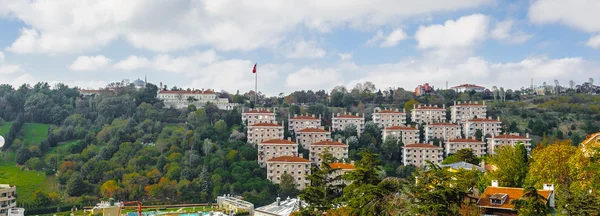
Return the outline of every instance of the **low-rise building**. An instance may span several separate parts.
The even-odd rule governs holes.
[[[477,130],[482,131],[482,135],[485,136],[487,135],[492,136],[492,135],[496,136],[500,135],[502,124],[499,117],[497,119],[485,118],[479,118],[466,120],[463,125],[463,130],[467,138],[479,138],[475,136]]]
[[[262,207],[256,208],[254,212],[254,216],[288,216],[295,212],[299,211],[302,207],[306,207],[308,205],[302,201],[298,198],[288,198],[282,201],[281,198],[277,197],[276,202]]]
[[[465,92],[469,92],[474,91],[477,93],[482,93],[484,92],[486,88],[482,86],[480,86],[473,84],[461,84],[463,85],[455,86],[450,88],[458,93]]]
[[[297,189],[301,190],[305,188],[310,182],[306,177],[310,175],[311,161],[300,157],[294,156],[282,156],[274,158],[267,161],[267,178],[275,184],[279,184],[281,181],[281,176],[285,173],[290,174],[294,179]]]
[[[220,209],[225,209],[228,214],[233,213],[239,213],[246,212],[250,214],[251,215],[253,215],[254,211],[254,206],[253,204],[238,197],[232,196],[229,194],[225,194],[225,195],[217,197],[217,205],[218,205]]]
[[[439,122],[440,123],[435,123],[427,124],[425,127],[425,141],[428,142],[436,138],[440,140],[447,141],[452,139],[456,139],[462,137],[461,134],[460,126],[456,124]]]
[[[526,136],[521,136],[517,133],[513,133],[509,134],[502,134],[498,136],[493,136],[487,140],[488,142],[488,154],[493,155],[491,154],[496,154],[496,150],[500,147],[506,145],[515,146],[519,143],[523,144],[527,150],[528,154],[531,152],[531,138],[530,140],[529,135],[527,132]]]
[[[471,102],[473,101],[463,101],[465,102],[458,101],[454,101],[454,105],[450,107],[451,111],[451,123],[461,123],[467,120],[477,118],[483,118],[483,119],[487,118],[487,107],[484,100],[481,104],[477,101]]]
[[[326,130],[321,126],[320,128],[308,128],[302,129],[297,131],[295,135],[296,137],[296,141],[297,141],[301,144],[304,149],[310,149],[311,144],[317,142],[325,141],[327,140],[331,140],[331,132]]]
[[[403,110],[402,113],[399,109],[389,110],[386,107],[383,111],[379,108],[375,108],[373,113],[372,114],[372,119],[374,123],[378,124],[380,128],[390,127],[395,126],[405,126],[406,124],[406,114]]]
[[[387,139],[390,136],[395,137],[399,140],[401,136],[401,140],[404,145],[418,143],[419,141],[419,129],[411,127],[397,126],[391,126],[393,127],[388,127],[384,128],[383,133],[383,140]]]
[[[441,164],[443,157],[443,149],[444,148],[430,144],[418,143],[416,144],[412,144],[406,145],[402,148],[403,154],[403,164],[406,166],[412,165],[417,167],[421,167],[426,165],[426,161],[430,161],[435,164]]]
[[[430,83],[426,83],[422,85],[418,85],[415,89],[415,94],[416,96],[420,96],[426,94],[435,92],[434,91],[434,86],[430,85],[428,84]]]
[[[412,122],[414,122],[418,124],[428,124],[438,122],[445,122],[446,118],[446,108],[444,104],[441,108],[436,105],[422,105],[418,104],[420,105],[414,105],[414,106],[411,112],[411,117]]]
[[[347,127],[351,125],[352,125],[356,126],[358,135],[360,136],[360,134],[364,131],[364,127],[365,121],[364,114],[363,112],[362,116],[357,113],[354,115],[346,113],[342,114],[338,113],[332,118],[332,130],[334,131],[338,130],[342,131]]]
[[[309,157],[312,163],[319,164],[322,160],[320,156],[322,152],[323,152],[327,149],[332,156],[337,159],[340,160],[348,157],[348,145],[341,142],[343,141],[339,140],[337,142],[333,141],[322,141],[313,143],[310,147],[310,157]]]
[[[600,149],[600,132],[598,132],[587,136],[585,140],[580,144],[580,148],[584,155],[588,157],[593,156],[594,152],[593,149],[596,148]]]
[[[488,186],[479,198],[477,202],[477,207],[483,210],[485,215],[500,215],[504,216],[513,215],[518,215],[518,212],[514,210],[514,205],[512,201],[515,200],[521,199],[524,194],[524,188],[500,187],[497,180],[492,180],[492,186]],[[550,207],[553,208],[555,207],[555,200],[554,185],[550,184],[544,184],[543,190],[537,190],[537,193],[544,198],[543,202]]]
[[[259,123],[276,123],[276,116],[274,112],[273,112],[269,109],[250,109],[249,111],[245,112],[242,113],[242,123],[249,125],[251,125]]]
[[[321,126],[321,115],[317,118],[314,114],[311,116],[304,115],[298,116],[296,113],[292,119],[291,116],[288,116],[289,121],[288,122],[288,130],[292,133],[307,128],[320,128]]]
[[[485,155],[486,153],[486,146],[485,142],[473,139],[454,139],[447,141],[445,144],[445,151],[446,155],[455,154],[458,150],[463,149],[471,149],[476,156],[480,157]]]
[[[336,185],[341,185],[339,184],[349,185],[351,182],[344,179],[343,180],[343,176],[347,173],[352,172],[355,168],[353,162],[349,163],[339,163],[335,162],[337,163],[332,163],[329,165],[331,169],[336,169],[333,173],[332,179],[338,176],[342,176],[340,177],[342,178],[332,184]]]
[[[298,156],[298,143],[291,141],[291,137],[287,139],[274,139],[268,140],[258,143],[257,147],[258,151],[258,162],[261,167],[265,167],[268,160],[276,157],[283,156]]]
[[[476,170],[483,173],[485,172],[485,169],[482,167],[478,166],[474,164],[469,163],[462,161],[460,162],[452,163],[450,164],[446,164],[440,165],[440,167],[448,170],[451,172],[457,172],[461,170]]]
[[[275,123],[257,123],[248,126],[247,137],[247,143],[254,143],[258,144],[266,140],[277,139],[284,139],[284,130],[283,126]]]
[[[156,97],[164,102],[165,106],[170,107],[177,109],[181,109],[186,108],[190,105],[194,105],[197,107],[204,107],[208,103],[216,105],[219,109],[224,110],[232,110],[234,107],[240,105],[238,104],[230,103],[228,98],[218,98],[217,93],[210,89],[205,90],[203,89],[201,90],[181,91],[159,90]]]
[[[9,215],[8,214],[9,209],[15,208],[16,206],[16,198],[17,200],[16,191],[16,186],[7,184],[0,184],[0,215],[3,216]]]

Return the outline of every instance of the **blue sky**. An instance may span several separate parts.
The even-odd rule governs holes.
[[[421,0],[326,1],[314,0],[280,1],[188,0],[156,1],[134,0],[124,2],[116,0],[94,1],[60,0],[0,0],[0,82],[15,85],[44,81],[52,83],[60,82],[83,88],[99,88],[110,82],[147,77],[150,82],[173,86],[245,92],[254,88],[254,78],[251,72],[252,65],[258,61],[259,91],[272,95],[301,89],[328,90],[339,84],[351,88],[358,82],[372,81],[378,88],[401,87],[412,90],[416,85],[428,82],[439,88],[467,83],[516,89],[529,84],[532,77],[537,85],[557,79],[564,85],[573,80],[580,84],[591,77],[600,81],[600,22],[600,1],[519,0],[515,1],[473,0]]]

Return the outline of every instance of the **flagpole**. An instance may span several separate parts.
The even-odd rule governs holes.
[[[257,76],[258,72],[256,70],[255,75],[255,105],[254,103],[255,108],[258,106],[257,101],[258,94],[257,87]],[[255,66],[256,68],[256,63]]]

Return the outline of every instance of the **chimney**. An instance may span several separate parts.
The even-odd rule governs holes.
[[[413,104],[413,109],[415,109],[417,107],[416,104]],[[420,105],[419,106],[420,108]]]
[[[446,108],[445,104],[442,105],[443,109],[447,109]]]
[[[288,137],[287,140],[290,141],[291,141],[291,137]]]
[[[341,143],[342,143],[342,139],[340,138],[338,138],[338,142]]]
[[[359,115],[358,111],[355,115],[358,117]]]
[[[526,133],[526,138],[530,138],[530,137],[529,133]]]
[[[435,106],[434,104],[434,107],[438,107],[437,103]]]
[[[324,126],[322,126],[318,127],[322,130],[324,130]]]
[[[406,112],[405,109],[406,108],[403,108],[403,112]]]
[[[281,199],[282,198],[278,197],[276,199],[276,205],[279,206],[280,206],[280,203]]]
[[[547,184],[547,183],[543,185],[543,190],[548,190],[552,191],[548,199],[548,203],[550,207],[554,208],[555,206],[555,194],[554,185],[552,184]]]
[[[485,105],[485,101],[483,101],[483,105]]]
[[[294,118],[295,118],[299,115],[296,114],[294,114]]]
[[[455,102],[454,100],[454,106],[458,105],[457,104],[456,100]]]
[[[479,104],[479,101],[475,101],[475,104]]]
[[[500,116],[498,116],[497,119],[497,121],[500,121]]]
[[[492,180],[491,186],[494,187],[499,187],[498,180]]]
[[[314,113],[313,115],[312,113],[312,117],[315,118],[316,118]]]
[[[291,119],[291,115],[288,111],[288,120]]]

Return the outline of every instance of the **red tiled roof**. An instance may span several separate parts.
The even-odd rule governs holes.
[[[429,126],[455,126],[459,127],[460,126],[455,124],[443,122],[439,122],[437,123],[433,123],[426,125]]]
[[[306,162],[310,163],[310,160],[305,159],[300,157],[292,156],[279,156],[281,157],[276,157],[268,160],[268,162],[289,162],[306,163]]]
[[[292,118],[294,120],[318,120],[318,118],[311,116],[297,116]]]
[[[417,144],[411,144],[403,146],[406,148],[443,148],[441,147],[435,146],[435,145],[420,143],[415,143]]]
[[[422,107],[417,107],[414,109],[420,109],[418,110],[425,109],[435,109],[440,110],[445,109],[441,107],[427,106],[420,106]]]
[[[419,129],[411,127],[399,126],[390,126],[392,127],[387,127],[383,130],[419,130]]]
[[[493,137],[496,139],[528,139],[528,138],[518,135],[505,134],[502,134],[497,136]]]
[[[500,123],[502,122],[495,119],[488,119],[478,118],[476,119],[470,119],[466,121],[469,122],[493,122]]]
[[[286,139],[270,139],[272,140],[267,140],[262,142],[261,144],[293,144],[291,145],[298,144],[294,142]]]
[[[462,84],[462,85],[451,87],[454,88],[459,88],[463,87],[468,88],[486,88],[484,87],[472,84]]]
[[[273,123],[256,123],[258,124],[249,125],[252,126],[270,126],[275,127],[280,126],[280,125]]]
[[[334,141],[321,141],[319,142],[313,143],[310,145],[318,145],[331,146],[335,145],[337,146],[344,145],[344,146],[346,145],[340,142]]]
[[[317,128],[305,128],[296,132],[322,132],[320,133],[330,132],[328,131],[323,129]]]
[[[482,143],[484,142],[479,140],[473,139],[455,139],[447,141],[450,142],[471,142],[475,143],[474,142]]]
[[[355,169],[355,166],[353,164],[343,163],[332,163],[331,165],[330,163],[330,168],[335,169]]]
[[[244,113],[251,114],[260,113],[273,114],[273,115],[275,114],[267,110],[251,110],[247,112]]]
[[[513,209],[514,205],[510,204],[512,200],[520,199],[523,195],[524,188],[495,187],[488,186],[480,197],[477,203],[477,207],[493,208],[504,209]],[[490,197],[495,194],[504,194],[508,195],[505,201],[502,205],[492,204],[490,202]],[[549,198],[552,192],[551,190],[538,190],[538,193],[547,199]]]
[[[162,90],[158,93],[161,94],[214,94],[215,92],[211,90],[207,90],[201,91],[203,90],[185,91],[186,90],[180,91]]]
[[[334,116],[334,118],[362,118],[361,116],[351,115],[342,115],[338,116]]]
[[[377,113],[397,113],[395,114],[404,113],[399,111],[393,110],[382,110]]]

